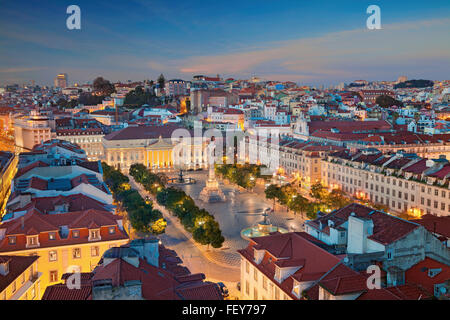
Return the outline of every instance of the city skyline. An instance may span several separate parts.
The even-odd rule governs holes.
[[[450,4],[444,0],[427,3],[416,1],[403,4],[380,1],[382,30],[368,30],[366,26],[368,2],[354,4],[350,0],[335,4],[325,1],[315,4],[291,1],[258,3],[249,0],[245,3],[229,2],[223,4],[194,1],[190,3],[149,1],[132,1],[111,6],[105,2],[89,3],[83,0],[76,3],[81,9],[81,30],[67,30],[66,25],[68,2],[55,3],[44,1],[37,4],[21,5],[10,3],[2,4],[0,40],[0,84],[25,83],[33,80],[42,85],[51,85],[56,74],[69,73],[71,84],[88,82],[100,75],[112,81],[155,79],[162,73],[168,78],[190,79],[195,74],[217,75],[244,79],[256,76],[269,80],[290,81],[310,85],[332,85],[357,79],[393,81],[403,74],[411,79],[422,78],[433,80],[444,80],[450,70],[449,12]]]

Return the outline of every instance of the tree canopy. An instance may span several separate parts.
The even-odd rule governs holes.
[[[378,96],[375,103],[384,108],[389,108],[393,106],[403,107],[403,103],[389,96],[385,95],[382,95]]]
[[[94,92],[99,95],[108,96],[115,92],[115,88],[114,85],[107,80],[102,77],[97,77],[93,82],[93,84]]]

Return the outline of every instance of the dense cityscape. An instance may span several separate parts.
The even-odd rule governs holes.
[[[47,85],[34,80],[8,82],[0,87],[0,300],[384,300],[450,300],[450,80],[425,79],[398,74],[396,79],[343,81],[336,85],[315,85],[255,75],[248,77],[216,74],[192,73],[182,78],[171,78],[159,72],[153,79],[116,81],[100,74],[87,81],[72,80],[71,73],[61,69]]]

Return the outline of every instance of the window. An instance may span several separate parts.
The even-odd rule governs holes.
[[[49,251],[49,261],[52,262],[57,261],[57,251]]]
[[[280,300],[280,290],[277,286],[275,289],[275,300]]]
[[[77,259],[81,258],[81,249],[79,248],[74,248],[73,251],[73,259]]]
[[[21,280],[21,284],[24,284],[25,283],[26,275],[25,277],[25,272],[23,272],[22,275]]]
[[[35,286],[32,286],[31,290],[30,291],[31,297],[29,298],[34,299],[36,295],[36,293]]]
[[[92,257],[96,257],[99,256],[99,248],[98,246],[95,246],[91,247],[91,255]]]
[[[15,293],[17,289],[16,285],[16,281],[15,280],[12,284],[12,290],[11,288],[13,294],[14,293]]]
[[[254,300],[258,300],[258,293],[256,288],[254,288]]]
[[[250,262],[246,261],[246,273],[249,273],[249,263]]]
[[[15,245],[16,243],[16,237],[14,236],[10,236],[9,238],[8,236],[8,241],[9,245]]]
[[[72,233],[73,238],[79,238],[80,235],[79,230],[73,230]]]
[[[257,283],[258,279],[258,272],[257,268],[254,268],[254,279]]]
[[[56,233],[54,232],[50,232],[49,235],[49,240],[55,240],[56,238]]]
[[[57,282],[58,280],[58,271],[56,270],[52,270],[54,271],[50,271],[50,282]]]
[[[114,227],[109,227],[109,234],[115,234],[116,230],[116,228]]]
[[[28,236],[27,239],[27,246],[37,246],[38,244],[38,236]]]
[[[245,284],[246,285],[246,289],[245,290],[247,291],[245,291],[247,295],[249,295],[250,289],[249,283],[247,280]]]
[[[393,253],[392,249],[388,249],[387,252],[387,258],[388,260],[392,260],[393,258]]]
[[[90,230],[90,240],[99,240],[100,238],[100,230],[98,229],[94,230]]]
[[[263,278],[263,289],[267,290],[267,279],[264,275]]]

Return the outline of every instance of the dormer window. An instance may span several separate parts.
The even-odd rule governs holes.
[[[101,240],[100,231],[100,229],[92,229],[94,230],[89,230],[89,241],[96,241]]]
[[[49,235],[49,240],[56,240],[56,233],[54,232],[50,232]]]
[[[80,235],[79,230],[73,230],[72,233],[73,238],[79,238]]]
[[[114,227],[109,227],[109,234],[115,234],[116,230],[116,228]]]
[[[16,243],[16,236],[10,236],[9,238],[8,236],[8,241],[9,245],[15,245]]]
[[[26,247],[34,247],[39,246],[39,240],[37,235],[33,236],[28,236],[27,239],[27,243]]]

